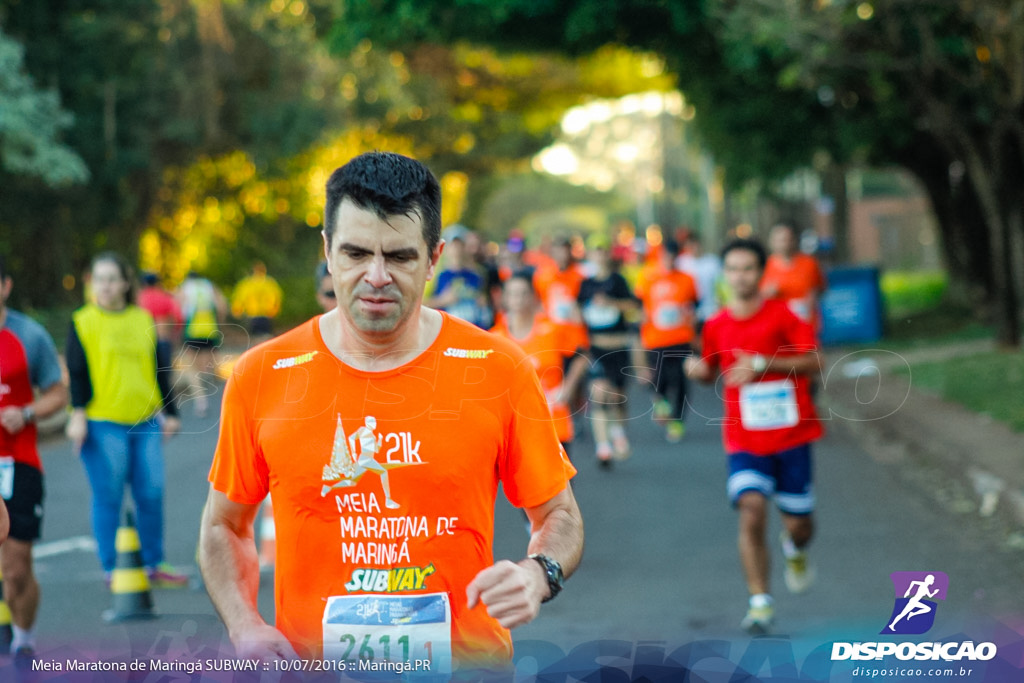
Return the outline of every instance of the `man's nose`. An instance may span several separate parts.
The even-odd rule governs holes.
[[[381,288],[391,283],[392,279],[388,269],[386,260],[383,255],[375,255],[372,259],[369,265],[364,279],[370,284],[376,288]]]

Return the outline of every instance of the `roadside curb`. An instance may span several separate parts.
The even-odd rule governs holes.
[[[970,497],[969,501],[958,501],[961,510],[986,518],[998,516],[1017,528],[1024,527],[1024,435],[1016,433],[1007,426],[913,387],[912,376],[895,373],[880,363],[872,364],[863,355],[853,363],[833,365],[829,371],[822,403],[824,413],[850,432],[875,459],[892,462],[902,460],[955,480]]]

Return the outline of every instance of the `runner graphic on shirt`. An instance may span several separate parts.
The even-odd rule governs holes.
[[[330,463],[324,467],[322,480],[329,483],[324,485],[321,492],[322,497],[335,488],[355,486],[359,479],[368,471],[379,474],[385,498],[385,507],[389,509],[397,509],[401,506],[391,498],[388,469],[415,463],[379,463],[375,457],[381,449],[383,435],[374,433],[377,426],[376,417],[366,416],[364,424],[346,437],[339,414],[337,422]]]

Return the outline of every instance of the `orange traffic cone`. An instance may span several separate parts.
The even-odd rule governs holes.
[[[140,542],[131,513],[127,511],[125,524],[117,530],[115,544],[117,552],[116,565],[112,574],[110,586],[113,597],[113,607],[103,613],[104,620],[108,622],[155,618],[148,575],[142,563]]]
[[[3,588],[2,573],[0,573],[0,653],[5,653],[9,651],[13,636],[12,627],[12,616],[8,606],[2,597],[3,593]]]
[[[259,548],[259,562],[261,569],[272,569],[275,563],[276,549],[276,530],[271,497],[268,495],[262,508],[259,532],[260,541]]]

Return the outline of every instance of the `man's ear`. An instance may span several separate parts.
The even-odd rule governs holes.
[[[436,272],[436,268],[439,262],[441,255],[443,252],[446,242],[442,239],[438,244],[430,258],[430,262],[427,273],[427,281],[432,280]]]

